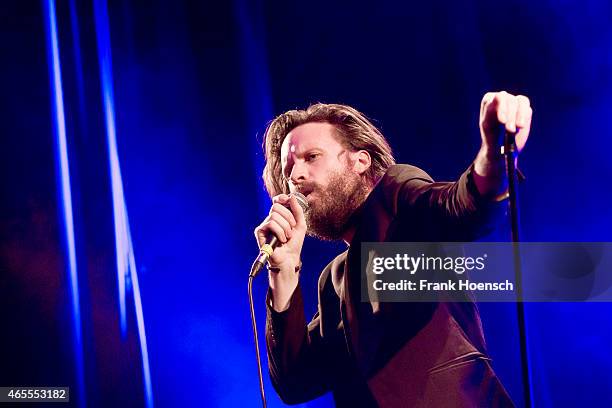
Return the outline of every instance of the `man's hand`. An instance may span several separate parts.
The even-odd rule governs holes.
[[[532,112],[529,99],[525,96],[521,95],[515,96],[504,91],[495,93],[491,92],[484,95],[481,105],[480,118],[480,129],[482,140],[482,148],[493,153],[499,153],[499,149],[503,142],[500,138],[500,125],[504,125],[506,131],[516,133],[515,140],[519,153],[525,145],[529,134],[531,124]]]
[[[502,126],[508,132],[516,133],[515,140],[518,151],[522,150],[528,138],[531,125],[532,111],[529,99],[522,95],[515,96],[503,91],[494,93],[492,92],[485,94],[482,100],[480,114],[480,130],[482,142],[481,148],[475,161],[474,172],[474,180],[478,190],[483,196],[496,196],[501,195],[507,190],[507,181],[505,175],[505,164],[499,148],[503,145],[502,134]]]
[[[272,291],[273,305],[275,310],[280,311],[286,309],[289,300],[299,281],[299,275],[294,272],[300,261],[300,256],[306,232],[306,223],[303,210],[294,196],[282,194],[273,198],[273,204],[268,215],[260,225],[254,231],[259,247],[263,245],[270,235],[275,235],[280,243],[275,249],[269,260],[270,265],[279,269],[279,272],[269,272],[270,287]]]

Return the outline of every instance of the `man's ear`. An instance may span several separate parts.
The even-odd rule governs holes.
[[[370,168],[371,164],[371,156],[367,151],[363,150],[356,151],[351,154],[353,162],[353,170],[360,175],[362,175]]]

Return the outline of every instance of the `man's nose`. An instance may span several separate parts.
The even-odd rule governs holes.
[[[307,172],[305,166],[298,162],[295,162],[291,170],[290,179],[293,184],[298,184],[302,182],[307,179]]]

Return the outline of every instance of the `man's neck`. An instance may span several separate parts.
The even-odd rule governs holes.
[[[345,243],[346,243],[349,247],[351,243],[356,232],[356,228],[357,227],[353,226],[343,234],[342,238]]]
[[[380,179],[374,185],[369,188],[369,190],[361,203],[350,218],[348,222],[352,224],[342,236],[342,240],[349,246],[350,246],[355,235],[356,234],[357,226],[360,222],[360,214],[362,210],[365,203],[374,189],[376,185]]]

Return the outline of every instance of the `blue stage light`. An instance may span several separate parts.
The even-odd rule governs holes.
[[[48,58],[54,122],[54,131],[56,139],[56,156],[58,172],[58,179],[61,201],[61,208],[63,215],[65,238],[65,244],[68,260],[68,268],[70,284],[71,307],[73,322],[73,347],[75,355],[75,365],[79,407],[85,407],[84,366],[78,278],[71,187],[64,106],[56,16],[54,0],[42,1],[44,6]]]

